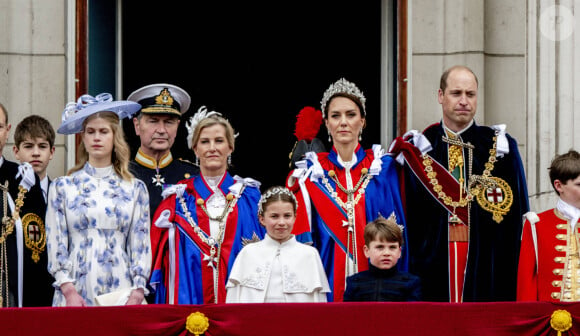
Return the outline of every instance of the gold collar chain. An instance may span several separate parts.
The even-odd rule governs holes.
[[[355,217],[355,207],[362,197],[372,177],[368,172],[368,168],[363,168],[361,171],[361,176],[353,189],[347,189],[342,186],[339,181],[334,170],[329,170],[328,174],[335,182],[338,188],[347,195],[347,202],[344,202],[338,195],[335,189],[333,189],[328,180],[324,175],[322,178],[323,183],[332,198],[347,212],[347,222],[341,225],[347,229],[347,240],[346,244],[347,248],[347,255],[345,261],[345,278],[350,275],[349,270],[349,258],[348,256],[352,251],[354,272],[358,272],[358,266],[356,232],[354,217]],[[355,192],[358,194],[353,198]]]
[[[0,189],[3,194],[3,217],[1,221],[0,250],[0,307],[8,306],[10,304],[9,295],[9,285],[8,264],[7,251],[5,242],[7,238],[14,230],[15,221],[19,216],[20,208],[22,207],[25,194],[28,191],[22,186],[18,187],[19,191],[17,199],[15,203],[15,208],[12,217],[8,217],[8,190],[9,182],[5,181],[4,185],[0,185]]]
[[[359,201],[364,193],[366,188],[372,177],[372,175],[368,174],[368,169],[364,167],[361,171],[361,177],[353,189],[347,189],[342,186],[339,181],[334,170],[329,170],[328,175],[333,179],[340,190],[344,192],[347,196],[347,202],[345,203],[338,195],[335,189],[333,189],[328,180],[325,176],[321,177],[324,185],[331,196],[341,207],[347,211],[350,217],[352,211],[354,211],[354,207]],[[352,203],[350,201],[354,192],[358,192]]]
[[[221,245],[223,242],[225,230],[225,224],[227,220],[227,216],[232,212],[238,198],[230,193],[225,197],[228,201],[221,215],[217,217],[211,217],[204,204],[204,200],[200,198],[197,199],[196,204],[198,204],[209,218],[211,220],[217,220],[219,223],[219,229],[217,238],[213,238],[210,234],[206,234],[197,224],[193,219],[185,203],[184,197],[179,197],[179,201],[183,212],[188,222],[201,240],[210,247],[210,255],[208,256],[208,266],[212,268],[215,272],[214,277],[214,303],[218,303],[218,295],[219,291],[218,287],[219,277],[219,267],[221,255]],[[216,265],[213,264],[215,259]],[[215,258],[216,252],[217,249],[217,255]]]
[[[464,207],[476,197],[480,193],[484,184],[480,182],[490,178],[491,172],[494,168],[494,164],[497,162],[496,153],[497,136],[493,136],[493,147],[489,150],[490,156],[488,161],[484,166],[485,168],[481,176],[471,175],[472,165],[472,156],[469,157],[469,164],[470,182],[476,182],[469,185],[474,184],[476,185],[472,188],[468,185],[468,192],[465,198],[460,194],[458,201],[455,201],[443,191],[443,186],[439,184],[437,177],[436,179],[437,174],[432,168],[433,159],[426,154],[422,155],[424,170],[430,180],[430,182],[433,186],[433,190],[437,193],[438,198],[442,200],[444,204],[455,208],[460,207]],[[469,148],[470,152],[473,148]]]
[[[7,236],[11,234],[14,229],[14,223],[19,217],[20,208],[23,206],[24,200],[25,195],[27,191],[22,185],[18,187],[19,191],[18,196],[15,202],[15,208],[11,218],[7,216],[8,211],[7,202],[7,198],[8,181],[6,181],[5,185],[0,185],[3,193],[4,193],[3,204],[4,215],[2,219],[2,233],[0,236],[0,244],[3,244],[6,240]]]
[[[216,245],[219,247],[223,239],[223,234],[225,230],[225,224],[227,217],[232,211],[237,199],[231,193],[227,197],[228,201],[221,215],[217,217],[211,217],[208,212],[204,205],[204,199],[198,198],[196,202],[199,206],[200,205],[205,214],[209,217],[210,220],[218,221],[220,230],[218,231],[218,235],[217,239],[206,233],[201,229],[193,219],[190,212],[186,205],[184,197],[179,197],[179,201],[182,208],[184,214],[188,222],[194,230],[194,231],[203,242],[214,249]]]

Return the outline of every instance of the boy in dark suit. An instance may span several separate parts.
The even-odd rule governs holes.
[[[398,226],[394,213],[387,219],[380,217],[365,226],[364,234],[365,244],[363,248],[364,254],[369,260],[369,269],[355,274],[347,278],[346,289],[343,298],[344,302],[351,301],[421,301],[421,287],[419,277],[397,269],[397,262],[401,256],[403,239],[402,226]]]

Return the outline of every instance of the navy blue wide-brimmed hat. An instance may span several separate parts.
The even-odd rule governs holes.
[[[142,107],[140,112],[147,114],[167,114],[180,116],[188,110],[191,102],[191,99],[188,93],[184,90],[177,86],[170,84],[158,83],[160,84],[152,84],[138,89],[129,95],[127,100],[133,101],[139,103]]]
[[[102,93],[94,97],[87,94],[83,95],[75,102],[69,102],[64,109],[62,116],[62,122],[57,131],[60,134],[73,134],[81,132],[83,127],[84,120],[95,113],[108,111],[116,113],[120,120],[124,118],[129,117],[136,113],[142,106],[134,101],[114,101],[111,94],[107,93]]]

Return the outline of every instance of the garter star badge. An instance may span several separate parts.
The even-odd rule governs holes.
[[[32,255],[31,257],[36,264],[39,261],[40,257],[39,255],[45,250],[46,242],[46,237],[45,226],[43,220],[37,215],[33,213],[28,213],[22,218],[22,222],[24,238],[26,247],[32,251]]]
[[[489,178],[495,182],[495,185],[487,188],[482,188],[481,192],[477,196],[477,200],[480,206],[487,211],[492,213],[494,221],[501,223],[504,215],[508,213],[513,203],[513,193],[511,188],[507,182],[501,178],[490,176]]]

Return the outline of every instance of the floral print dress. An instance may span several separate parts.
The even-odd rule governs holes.
[[[66,300],[59,287],[64,283],[71,282],[89,306],[95,305],[95,296],[126,288],[143,288],[148,293],[146,286],[150,274],[151,262],[149,198],[145,184],[140,179],[123,180],[116,174],[112,166],[97,169],[86,162],[84,168],[67,176],[58,177],[50,186],[46,218],[48,269],[55,279],[54,286],[56,288],[52,306],[66,306]]]

